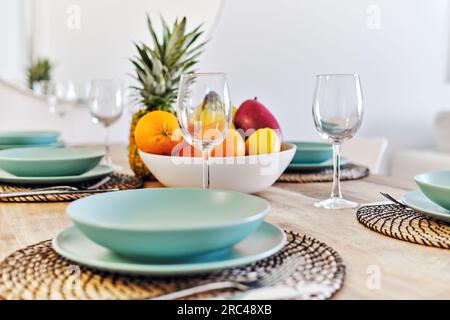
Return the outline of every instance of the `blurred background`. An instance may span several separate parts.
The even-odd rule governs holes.
[[[145,17],[147,13],[159,23],[159,14],[171,23],[176,17],[187,16],[190,27],[203,23],[209,43],[200,59],[199,71],[222,71],[228,74],[233,103],[238,106],[245,100],[256,96],[275,114],[287,139],[319,140],[312,121],[311,108],[316,73],[359,73],[363,89],[365,113],[359,137],[376,139],[385,138],[389,142],[381,172],[401,177],[427,169],[450,168],[450,117],[446,113],[450,104],[450,8],[448,0],[383,0],[377,1],[355,0],[280,0],[274,1],[248,0],[244,1],[218,0],[0,0],[0,130],[52,128],[63,130],[64,139],[70,143],[98,143],[103,141],[102,128],[92,123],[88,108],[83,103],[83,85],[92,79],[113,78],[132,84],[133,66],[129,60],[135,53],[133,41],[150,42]],[[70,84],[75,103],[61,114],[48,112],[47,102],[37,87],[29,87],[26,70],[34,60],[47,57],[53,66],[51,73],[52,80]],[[129,109],[112,128],[112,141],[127,144],[129,123],[134,108],[130,102]]]

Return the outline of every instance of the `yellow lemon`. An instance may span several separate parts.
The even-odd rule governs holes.
[[[256,131],[247,139],[246,144],[246,151],[247,155],[269,154],[272,153],[280,152],[281,148],[280,140],[277,134],[273,129],[269,128],[263,128]]]
[[[231,129],[236,129],[234,122],[236,111],[237,113],[237,107],[235,106],[233,106],[232,112],[232,116]]]

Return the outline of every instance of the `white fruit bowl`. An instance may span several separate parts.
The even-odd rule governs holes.
[[[282,152],[263,155],[234,157],[210,157],[210,179],[212,188],[230,190],[248,193],[254,193],[262,191],[271,186],[281,175],[288,166],[295,155],[296,145],[286,143],[282,145]],[[164,185],[168,187],[202,187],[202,165],[201,158],[197,157],[184,157],[166,156],[147,153],[139,151],[140,156],[147,167],[156,178]]]

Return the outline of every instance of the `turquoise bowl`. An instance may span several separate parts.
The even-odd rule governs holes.
[[[0,145],[36,145],[49,144],[57,142],[60,133],[56,131],[9,131],[5,132],[0,132]]]
[[[137,259],[151,259],[156,262],[175,259],[182,260],[219,250],[229,248],[241,241],[258,228],[269,211],[269,206],[267,202],[259,197],[237,192],[217,190],[163,188],[120,191],[92,196],[74,202],[67,207],[66,211],[80,231],[93,241],[102,246],[120,255]]]
[[[431,200],[431,201],[448,210],[450,210],[450,171],[437,171],[417,175],[414,179],[417,184],[424,195]]]
[[[296,145],[297,149],[293,159],[290,163],[302,164],[306,163],[310,164],[319,163],[323,162],[332,158],[333,152],[332,145],[328,143],[312,142],[289,142]]]
[[[99,163],[104,155],[104,151],[95,149],[83,148],[70,148],[35,147],[31,148],[25,148],[9,149],[0,151],[0,168],[9,173],[21,177],[44,177],[67,176],[74,176],[82,174],[96,167]]]

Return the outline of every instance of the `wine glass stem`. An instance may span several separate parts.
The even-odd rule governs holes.
[[[107,126],[105,126],[105,162],[107,165],[111,165],[112,163],[110,152],[110,136],[109,127]]]
[[[342,198],[341,190],[340,185],[340,152],[341,144],[338,142],[333,142],[333,183],[331,197],[335,197]]]
[[[202,157],[203,177],[203,189],[210,189],[210,177],[209,160],[211,151],[209,150],[202,150]]]

